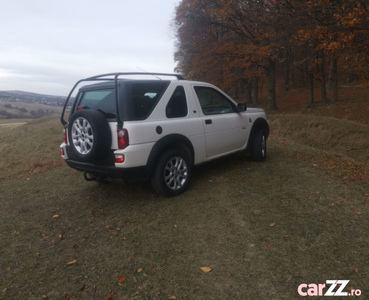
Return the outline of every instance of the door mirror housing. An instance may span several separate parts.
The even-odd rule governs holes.
[[[247,106],[246,103],[238,103],[237,108],[239,113],[240,112],[245,112],[247,110]]]

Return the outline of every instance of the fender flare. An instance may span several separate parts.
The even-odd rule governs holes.
[[[267,121],[263,118],[260,118],[256,119],[252,126],[249,137],[248,142],[246,148],[246,153],[249,153],[251,149],[254,139],[256,132],[261,128],[264,132],[266,136],[266,138],[268,138],[270,130],[270,127]]]
[[[193,166],[194,160],[194,149],[192,144],[190,140],[186,137],[182,135],[178,134],[171,134],[162,138],[156,142],[151,151],[149,155],[146,167],[149,175],[151,175],[152,172],[160,155],[168,149],[185,149],[189,154],[191,158],[191,163]]]

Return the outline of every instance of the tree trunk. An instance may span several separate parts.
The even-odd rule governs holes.
[[[257,105],[258,103],[258,91],[259,79],[260,78],[256,77],[252,80],[251,90],[251,94],[252,102],[253,105]]]
[[[297,86],[296,79],[296,75],[295,68],[292,64],[292,66],[290,70],[291,84],[293,88],[296,88]]]
[[[269,64],[267,68],[267,85],[268,93],[267,97],[268,101],[268,109],[270,110],[274,110],[278,109],[276,103],[276,94],[275,90],[276,86],[276,77],[275,73],[276,69],[276,63],[275,61],[270,59]]]
[[[333,94],[332,103],[334,103],[338,101],[338,81],[337,64],[337,58],[332,58],[332,65],[331,69],[332,73],[332,82]]]
[[[330,60],[330,64],[328,76],[328,83],[327,90],[330,91],[332,90],[333,86],[333,79],[334,65],[333,67],[334,63],[334,58],[331,58]]]
[[[307,81],[309,92],[308,107],[309,109],[312,105],[314,101],[314,80],[313,67],[314,66],[310,65],[306,67],[307,71]]]
[[[290,76],[289,63],[288,52],[286,48],[284,50],[284,59],[285,57],[284,68],[283,73],[284,73],[285,91],[289,91],[290,81],[289,74]]]
[[[251,81],[249,80],[248,79],[245,83],[245,94],[246,102],[247,104],[251,104],[252,103],[251,92]]]
[[[327,104],[328,101],[326,93],[326,89],[325,70],[325,55],[324,50],[321,50],[320,54],[321,60],[321,62],[319,66],[319,70],[321,75],[321,86],[320,84],[321,90],[321,98],[323,103],[326,104]]]

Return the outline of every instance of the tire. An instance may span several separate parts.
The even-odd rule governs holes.
[[[267,149],[266,144],[267,138],[263,130],[259,129],[256,133],[254,137],[252,148],[252,151],[251,158],[256,161],[260,161],[260,162],[265,160],[267,155]]]
[[[109,125],[104,115],[99,111],[91,109],[84,109],[74,113],[69,122],[68,131],[69,144],[70,144],[72,150],[79,161],[86,162],[103,158],[107,155],[111,147],[111,133]]]
[[[171,197],[176,196],[184,192],[188,187],[191,175],[192,164],[190,155],[187,151],[180,149],[173,149],[165,152],[160,156],[155,168],[151,177],[151,183],[154,189],[159,193],[163,195]]]

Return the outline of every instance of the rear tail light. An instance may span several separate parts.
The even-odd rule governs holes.
[[[65,154],[64,149],[61,149],[61,156],[64,156]]]
[[[63,137],[65,144],[68,144],[67,139],[67,130],[65,127],[63,130]]]
[[[128,147],[129,143],[128,131],[125,129],[118,129],[117,131],[118,145],[118,149],[126,149],[124,148]]]

